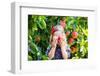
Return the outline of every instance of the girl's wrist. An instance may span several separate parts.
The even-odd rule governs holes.
[[[66,50],[66,47],[61,47],[61,50],[64,51]]]
[[[53,47],[51,48],[55,50],[56,48],[57,47]]]

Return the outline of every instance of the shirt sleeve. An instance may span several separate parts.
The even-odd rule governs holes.
[[[47,48],[46,52],[46,56],[48,56],[49,51],[50,52],[51,47],[50,44]]]
[[[68,59],[72,58],[71,57],[71,48],[70,50],[69,46],[67,46],[66,49],[68,55]]]

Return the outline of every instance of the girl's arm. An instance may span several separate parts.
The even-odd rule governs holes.
[[[68,59],[68,54],[66,50],[66,46],[67,46],[66,42],[62,40],[60,43],[62,55],[63,59]]]
[[[49,59],[50,59],[54,58],[55,52],[56,51],[57,39],[56,37],[53,37],[53,39],[51,43],[51,48],[48,54]]]
[[[54,57],[56,48],[54,47],[53,46],[48,54],[49,59],[55,58]]]
[[[63,59],[68,59],[68,54],[65,48],[61,48],[62,55]]]

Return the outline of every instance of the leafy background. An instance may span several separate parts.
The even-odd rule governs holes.
[[[88,19],[87,17],[73,16],[51,16],[35,15],[28,15],[28,59],[29,61],[36,60],[48,60],[48,58],[45,54],[46,50],[49,45],[49,42],[51,31],[52,26],[54,26],[61,23],[60,22],[61,20],[64,25],[65,23],[65,30],[64,28],[66,35],[67,43],[71,50],[71,55],[72,55],[71,59],[79,59],[88,58]],[[77,38],[74,38],[75,36]],[[73,36],[74,34],[74,37]]]

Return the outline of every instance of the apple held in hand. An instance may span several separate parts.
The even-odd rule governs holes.
[[[59,44],[62,38],[62,35],[61,35],[59,36],[58,37],[58,42]]]

